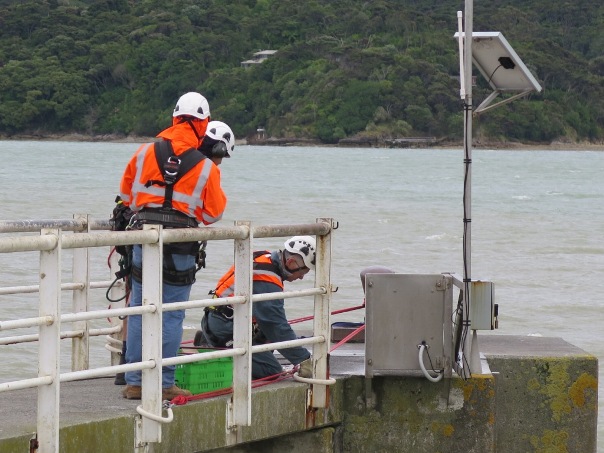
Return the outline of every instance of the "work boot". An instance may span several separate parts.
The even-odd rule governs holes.
[[[141,386],[129,385],[128,385],[123,389],[122,394],[124,398],[128,399],[141,400],[142,390]]]
[[[171,400],[177,396],[192,396],[192,394],[189,390],[182,389],[175,385],[171,386],[172,387],[162,389],[162,400],[166,400],[170,401]]]
[[[203,334],[201,330],[197,330],[194,338],[193,345],[196,347],[198,347],[202,345],[204,338],[203,339]]]

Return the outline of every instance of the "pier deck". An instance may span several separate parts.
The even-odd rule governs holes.
[[[328,451],[332,453],[369,451],[361,431],[366,426],[384,430],[383,438],[395,443],[399,450],[420,453],[438,448],[444,451],[471,440],[475,443],[464,447],[464,451],[485,453],[501,451],[496,444],[506,445],[507,453],[525,452],[532,445],[547,442],[546,433],[557,433],[564,438],[568,451],[596,452],[598,359],[559,338],[498,335],[480,335],[480,352],[486,357],[493,374],[466,381],[456,378],[435,384],[423,378],[382,377],[373,379],[378,402],[376,408],[365,406],[367,386],[364,376],[364,344],[346,344],[331,353],[330,372],[337,382],[330,391],[330,408],[319,414],[310,431],[305,420],[306,385],[290,379],[255,389],[252,413],[253,426],[244,428],[241,451]],[[112,377],[61,384],[61,452],[133,452],[134,418],[140,401],[124,399],[121,395],[122,386],[116,386]],[[164,426],[161,444],[155,444],[154,452],[184,452],[203,451],[226,447],[224,422],[227,395],[174,407],[174,421]],[[37,388],[0,393],[0,451],[7,453],[27,451],[28,443],[36,431]],[[281,450],[255,450],[247,446],[282,439]],[[444,388],[449,394],[446,408],[439,407]],[[320,450],[315,442],[328,442]],[[413,432],[430,434],[413,438]],[[410,441],[415,449],[404,449]],[[326,430],[322,438],[318,433]]]

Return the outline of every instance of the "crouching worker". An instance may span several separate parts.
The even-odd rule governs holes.
[[[283,282],[301,280],[310,270],[314,270],[316,257],[316,242],[312,236],[295,236],[285,241],[283,250],[253,252],[253,294],[283,292]],[[272,343],[293,340],[297,338],[286,317],[283,298],[253,303],[252,311],[254,322],[253,329],[254,333],[253,344]],[[228,306],[207,307],[201,322],[201,335],[207,344],[214,347],[231,347],[233,343],[233,308]],[[271,351],[252,354],[252,379],[258,379],[282,373],[282,367]],[[304,346],[278,350],[293,365],[300,365],[299,376],[311,378],[312,374],[312,366],[310,354]],[[216,297],[228,297],[234,295],[234,266],[220,279],[214,292]]]

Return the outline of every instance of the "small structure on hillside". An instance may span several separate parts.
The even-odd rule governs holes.
[[[264,50],[254,53],[252,59],[240,62],[242,67],[247,68],[252,66],[263,62],[271,56],[278,52],[276,50]]]

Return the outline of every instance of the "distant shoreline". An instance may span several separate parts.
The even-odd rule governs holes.
[[[264,140],[254,140],[249,142],[244,139],[236,141],[238,146],[246,145],[261,146],[303,146],[359,148],[360,147],[382,149],[386,148],[397,149],[440,149],[463,148],[463,142],[443,142],[431,143],[419,140],[415,142],[411,140],[405,143],[405,146],[393,146],[385,141],[372,143],[359,141],[335,144],[324,144],[314,140],[304,139],[271,138]],[[97,135],[90,135],[74,133],[68,134],[24,134],[10,137],[0,136],[0,140],[9,141],[54,141],[87,142],[130,143],[145,143],[156,140],[156,137],[133,136],[123,136],[115,134]],[[536,150],[591,151],[604,151],[604,143],[573,143],[569,142],[533,143],[528,144],[516,142],[485,142],[475,141],[472,149],[481,150]]]

